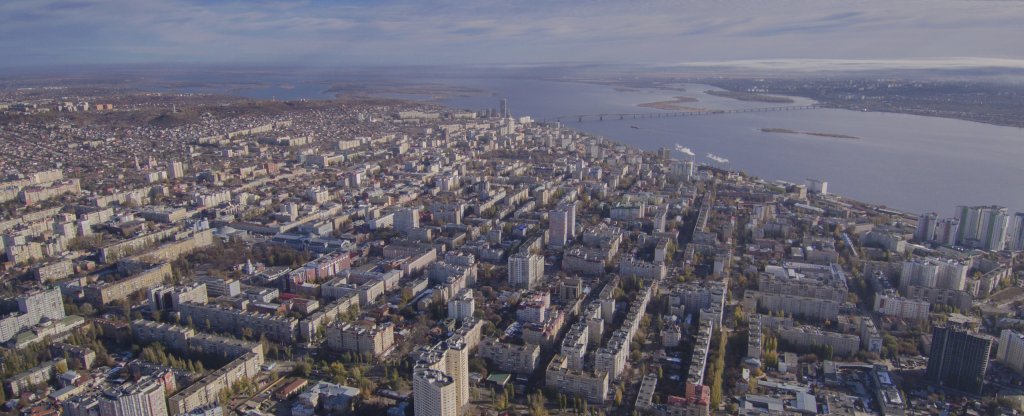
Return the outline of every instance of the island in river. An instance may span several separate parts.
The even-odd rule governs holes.
[[[672,100],[653,102],[638,104],[639,107],[649,108],[672,111],[706,111],[705,109],[697,108],[683,105],[681,104],[698,102],[699,100],[695,98],[683,96],[677,96]]]
[[[773,103],[792,103],[795,101],[787,97],[769,95],[754,93],[733,91],[713,90],[706,90],[705,93],[710,95],[727,98],[735,99],[741,101]]]
[[[815,136],[820,137],[844,139],[850,139],[854,140],[859,139],[859,137],[834,133],[812,132],[807,132],[781,128],[761,128],[760,131],[766,133],[796,134]]]

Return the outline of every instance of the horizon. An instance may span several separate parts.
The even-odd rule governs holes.
[[[713,2],[649,0],[625,4],[604,0],[586,3],[526,1],[512,5],[492,0],[470,4],[446,0],[426,2],[399,1],[287,2],[269,0],[245,3],[213,0],[136,1],[120,0],[105,2],[86,0],[16,1],[0,4],[0,17],[7,23],[0,30],[0,50],[6,57],[0,69],[24,69],[89,65],[165,65],[436,66],[635,65],[653,67],[710,63],[744,63],[763,66],[765,62],[901,62],[903,66],[945,65],[1024,68],[1024,53],[1017,41],[1024,37],[1024,2],[955,0],[887,2],[878,0],[860,2],[783,0],[767,3],[748,1]]]

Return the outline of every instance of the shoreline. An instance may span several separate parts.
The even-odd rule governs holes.
[[[722,90],[707,90],[703,93],[713,96],[734,99],[739,101],[754,102],[768,103],[787,104],[791,104],[795,102],[793,99],[786,97],[763,94]]]

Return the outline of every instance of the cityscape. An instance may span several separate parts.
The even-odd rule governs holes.
[[[515,64],[424,64],[404,45],[378,67],[380,49],[346,63],[252,64],[240,39],[237,56],[217,45],[187,53],[154,39],[148,45],[167,54],[103,66],[71,50],[62,58],[26,51],[42,41],[29,36],[64,21],[66,10],[103,14],[110,5],[14,2],[0,10],[26,38],[23,45],[0,41],[0,52],[22,63],[0,65],[0,385],[0,416],[158,416],[795,415],[1015,415],[1024,413],[1024,190],[1021,164],[1024,57],[899,65],[864,57],[864,70],[844,61],[789,61],[789,69],[739,61],[755,55],[708,56],[689,64],[549,63],[550,49],[575,36],[553,31],[554,46],[539,45],[535,57],[515,46]],[[470,25],[475,41],[437,39],[467,51],[451,60],[488,56],[489,31]],[[949,165],[947,145],[928,141],[926,124],[977,150]],[[196,2],[168,17],[236,12],[239,6]],[[801,160],[856,159],[857,175],[801,164]],[[594,15],[539,4],[570,29]],[[917,160],[890,167],[883,154],[898,153],[901,139]],[[1008,3],[976,8],[1024,18],[1024,10]],[[95,49],[97,56],[117,58],[128,40]],[[947,185],[942,174],[975,180],[977,190]],[[841,13],[826,16],[842,32],[857,24]],[[627,12],[621,18],[662,25],[658,16]],[[1005,163],[1017,166],[996,177],[975,172]],[[263,37],[270,53],[293,59],[288,50]],[[991,16],[970,10],[963,29]],[[595,1],[594,10],[614,15],[619,7]],[[437,4],[459,17],[475,8]],[[306,16],[294,24],[320,27],[322,17]],[[942,30],[926,26],[908,31],[910,38]],[[961,2],[942,0],[940,11],[960,10]],[[291,5],[276,5],[273,13],[296,14]],[[891,180],[870,180],[875,165]],[[699,0],[695,14],[718,12]],[[333,22],[330,30],[348,33],[349,25]],[[737,134],[759,141],[728,144]],[[424,55],[441,53],[426,41]],[[285,41],[300,35],[277,29]]]

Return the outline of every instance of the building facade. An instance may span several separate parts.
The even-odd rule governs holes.
[[[996,360],[1002,364],[1012,369],[1019,374],[1024,374],[1024,335],[1016,331],[1008,329],[1004,329],[1001,333],[998,345]]]
[[[508,274],[509,284],[515,287],[531,289],[543,275],[544,269],[544,260],[541,255],[521,251],[509,257],[508,264]]]
[[[549,219],[549,235],[548,240],[550,245],[554,247],[564,247],[576,236],[576,228],[575,224],[576,218],[576,204],[560,204],[553,210],[549,212],[548,221]]]
[[[99,415],[132,416],[167,416],[168,412],[164,395],[164,385],[155,379],[145,377],[137,382],[106,391],[99,397]]]
[[[971,333],[964,329],[948,326],[949,327],[934,327],[926,375],[926,379],[941,386],[976,394],[981,394],[993,339],[982,335]]]

